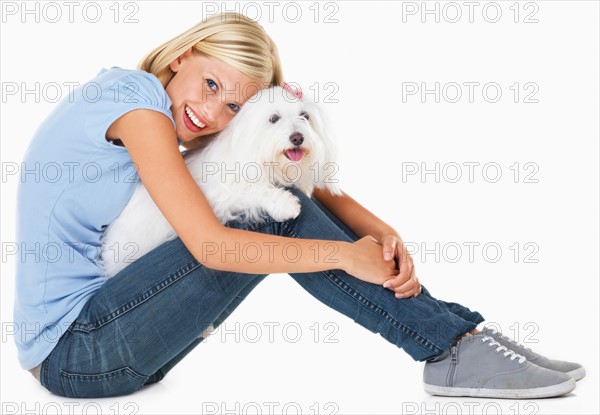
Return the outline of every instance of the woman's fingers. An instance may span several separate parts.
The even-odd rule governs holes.
[[[397,275],[383,283],[383,286],[392,290],[395,291],[402,285],[410,279],[410,271],[407,267],[403,267],[406,269],[401,270]]]
[[[395,292],[403,295],[404,298],[407,298],[416,294],[420,291],[420,285],[417,279],[411,279],[410,280],[401,285]]]
[[[395,238],[389,237],[385,237],[383,241],[383,250],[384,260],[389,261],[393,260],[396,249],[397,244],[397,240]]]
[[[421,292],[421,285],[418,279],[415,274],[414,267],[412,267],[410,273],[409,277],[402,277],[400,274],[394,278],[389,280],[384,283],[384,287],[388,288],[395,292],[396,298],[406,298],[419,295]]]
[[[398,258],[399,262],[398,266],[401,272],[404,269],[409,268],[409,269],[413,267],[413,262],[412,258],[408,252],[405,245],[402,243],[403,244],[398,244],[396,247],[396,254]]]

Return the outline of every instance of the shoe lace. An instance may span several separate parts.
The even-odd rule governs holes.
[[[506,346],[502,345],[489,336],[484,336],[481,341],[485,343],[489,341],[488,345],[489,347],[498,346],[496,349],[496,353],[498,353],[503,350],[504,350],[503,356],[506,357],[511,356],[509,360],[513,361],[518,358],[519,360],[519,364],[522,364],[526,359],[525,357],[507,348]]]
[[[525,349],[528,350],[533,353],[532,349],[514,340],[495,329],[491,328],[488,329],[495,335],[499,335],[502,339],[508,340],[507,341]]]

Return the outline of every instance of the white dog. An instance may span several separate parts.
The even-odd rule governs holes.
[[[299,199],[285,188],[293,185],[309,196],[315,188],[323,188],[336,195],[342,195],[335,176],[337,169],[336,159],[337,149],[328,132],[323,112],[314,102],[287,88],[273,87],[260,91],[246,101],[240,110],[224,129],[204,147],[184,152],[183,157],[190,172],[208,200],[215,214],[223,224],[229,221],[255,222],[263,220],[267,214],[278,222],[297,217],[300,212]],[[131,198],[121,214],[108,226],[103,235],[100,262],[107,277],[112,277],[129,264],[163,243],[178,237],[140,181]]]

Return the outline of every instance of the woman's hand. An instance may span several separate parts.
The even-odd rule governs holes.
[[[416,275],[415,269],[412,257],[408,252],[401,238],[396,234],[385,234],[380,242],[383,246],[383,257],[385,261],[395,262],[396,258],[399,269],[399,273],[392,278],[385,281],[383,286],[395,292],[396,298],[407,298],[411,296],[415,297],[421,293],[421,286]]]
[[[358,279],[375,284],[382,284],[392,278],[398,273],[394,261],[388,261],[384,260],[381,254],[382,245],[372,235],[367,235],[349,245],[351,249],[348,256],[348,267],[345,271]]]

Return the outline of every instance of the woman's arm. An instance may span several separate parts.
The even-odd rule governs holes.
[[[165,115],[153,110],[139,109],[128,112],[115,121],[107,131],[107,137],[120,139],[127,149],[142,181],[153,200],[182,241],[196,259],[208,268],[253,274],[312,272],[333,269],[341,269],[360,278],[370,277],[383,283],[384,274],[393,275],[393,266],[389,269],[385,262],[374,259],[380,247],[375,240],[358,245],[342,241],[290,238],[231,228],[222,225],[213,212],[208,201],[190,173],[178,148],[176,136],[172,123]],[[248,244],[257,245],[264,247],[262,260],[250,261],[241,254],[236,261],[230,253],[222,258],[221,252],[234,252]],[[291,242],[300,247],[300,259],[294,262],[286,261],[285,246]],[[332,258],[332,245],[337,248]]]
[[[372,213],[343,191],[343,196],[333,195],[324,189],[314,189],[313,196],[346,225],[358,236],[362,237],[366,235],[371,235],[381,242],[384,236],[392,234],[400,237],[396,231],[390,226]]]

